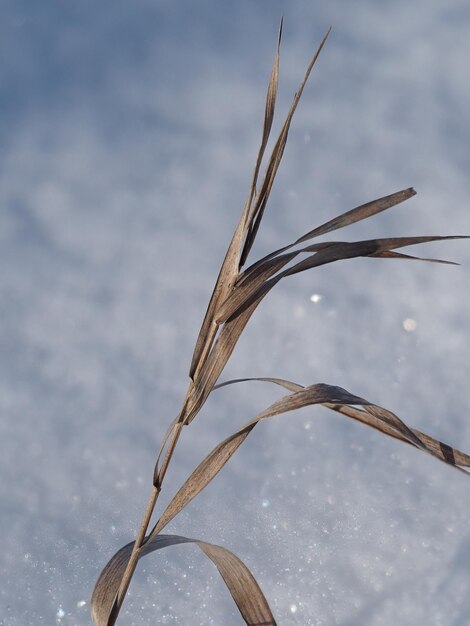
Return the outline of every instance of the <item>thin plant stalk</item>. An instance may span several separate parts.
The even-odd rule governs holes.
[[[113,626],[117,618],[138,562],[140,550],[145,542],[147,531],[160,493],[163,480],[170,463],[183,428],[183,422],[180,421],[175,424],[172,437],[162,463],[159,472],[157,463],[154,482],[140,526],[137,534],[129,561],[121,581],[110,618],[109,626]]]

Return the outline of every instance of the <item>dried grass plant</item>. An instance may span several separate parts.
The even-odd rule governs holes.
[[[161,533],[170,521],[209,484],[260,422],[271,417],[311,405],[319,404],[417,448],[464,472],[470,465],[470,456],[411,427],[390,411],[339,387],[321,383],[305,386],[277,378],[243,379],[263,381],[284,387],[288,393],[249,421],[245,426],[217,445],[190,475],[151,528],[150,524],[175,450],[184,429],[190,426],[214,388],[243,381],[229,381],[220,385],[216,384],[246,325],[262,299],[283,279],[301,272],[340,260],[361,257],[402,260],[415,259],[439,263],[450,263],[442,260],[416,257],[396,251],[409,246],[438,240],[461,238],[453,236],[432,236],[385,238],[360,241],[326,241],[311,243],[315,238],[371,217],[412,197],[416,192],[409,188],[361,205],[309,231],[295,241],[247,266],[247,261],[259,229],[286,144],[292,119],[307,81],[328,36],[327,32],[311,61],[297,91],[260,180],[260,172],[272,126],[278,89],[279,55],[282,27],[281,22],[275,58],[267,92],[262,137],[246,202],[221,267],[197,340],[189,372],[189,387],[180,412],[165,434],[157,457],[149,500],[135,540],[121,548],[109,561],[97,580],[92,597],[92,615],[96,626],[114,626],[139,559],[161,548],[188,542],[195,543],[215,565],[229,590],[246,624],[264,626],[277,624],[268,603],[253,575],[240,559],[224,547],[195,539]]]

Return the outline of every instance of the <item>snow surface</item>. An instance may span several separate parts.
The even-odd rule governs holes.
[[[351,207],[413,184],[419,196],[338,236],[346,239],[413,234],[470,234],[469,207],[470,82],[468,78],[470,8],[463,0],[284,2],[149,1],[75,2],[5,0],[2,4],[1,66],[0,337],[1,482],[0,625],[90,625],[89,600],[95,580],[110,555],[133,537],[146,502],[158,443],[183,400],[192,348],[218,268],[244,200],[260,135],[266,81],[269,75],[280,14],[285,16],[278,123],[320,38],[331,24],[334,28],[300,106],[255,253],[264,254]],[[323,410],[312,408],[263,423],[205,492],[172,523],[170,531],[223,544],[245,560],[265,591],[280,625],[359,626],[399,625],[461,626],[470,623],[470,536],[468,478],[415,450]],[[258,309],[222,378],[278,375],[301,383],[324,382],[340,385],[396,412],[411,425],[469,452],[470,246],[462,241],[423,246],[418,252],[458,260],[462,267],[354,259],[283,282]],[[240,623],[238,612],[212,564],[191,546],[180,546],[146,558],[136,576],[119,623],[138,626],[157,623],[202,626]],[[253,383],[217,391],[182,439],[161,499],[164,503],[209,449],[280,395],[278,389]]]

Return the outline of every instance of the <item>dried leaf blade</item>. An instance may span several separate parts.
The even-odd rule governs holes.
[[[262,137],[247,200],[241,216],[231,241],[222,265],[196,342],[189,373],[191,380],[195,379],[203,364],[212,346],[218,327],[215,318],[219,302],[223,301],[226,297],[236,279],[243,254],[242,248],[249,228],[249,215],[255,194],[259,172],[272,126],[278,89],[280,45],[282,34],[283,20],[281,20],[278,37],[277,48],[266,97],[265,112]]]
[[[260,301],[282,278],[337,261],[361,257],[382,258],[390,258],[406,260],[418,260],[453,265],[453,262],[437,259],[420,258],[395,252],[395,249],[409,246],[438,241],[466,238],[466,236],[425,236],[382,238],[351,242],[339,241],[317,243],[277,256],[271,256],[249,268],[242,274],[227,298],[220,306],[217,318],[219,324],[232,319],[255,301]],[[299,255],[304,253],[313,253],[281,272],[279,272]]]
[[[174,535],[160,535],[147,540],[140,550],[140,558],[163,548],[186,543],[192,543],[198,546],[202,551],[216,566],[235,602],[246,624],[250,626],[277,626],[268,603],[255,578],[246,565],[235,555],[224,547],[195,539]],[[103,570],[94,588],[91,605],[92,609],[92,616],[96,626],[112,626],[114,600],[134,544],[131,542],[119,550],[110,560]]]
[[[244,441],[256,424],[250,424],[232,435],[222,442],[212,450],[191,474],[185,482],[167,507],[149,536],[154,537],[191,501],[209,484],[229,460]]]
[[[375,416],[373,411],[369,412],[356,406],[326,402],[323,405],[327,408],[344,415],[350,417],[387,435],[414,446],[415,444],[402,435],[394,426],[386,422]],[[470,467],[470,455],[467,454],[416,429],[409,428],[412,432],[426,448],[426,451],[431,453],[445,463],[457,467]],[[214,389],[222,388],[229,385],[252,381],[259,382],[268,382],[282,387],[292,392],[300,391],[306,387],[285,379],[269,377],[251,377],[249,378],[237,379],[226,381],[216,386]],[[376,405],[369,404],[370,407],[376,407]]]
[[[416,195],[416,191],[411,187],[366,203],[350,210],[330,220],[302,236],[293,245],[299,244],[313,238],[353,224],[368,218],[397,205]]]
[[[310,62],[305,73],[304,77],[295,94],[290,108],[270,157],[260,190],[255,199],[248,220],[248,232],[241,256],[241,266],[244,264],[250,252],[256,237],[277,172],[282,159],[292,120],[308,79],[315,64],[331,31],[331,27],[324,36],[316,52]]]

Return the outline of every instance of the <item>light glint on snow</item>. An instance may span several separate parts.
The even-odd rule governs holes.
[[[413,332],[417,327],[417,321],[411,318],[406,318],[403,322],[403,327],[405,331],[409,332]]]

